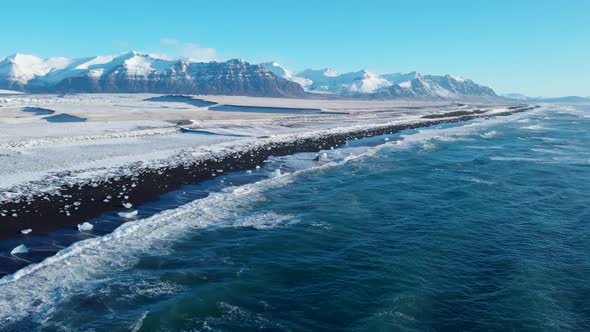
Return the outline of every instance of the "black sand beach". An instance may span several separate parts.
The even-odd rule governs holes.
[[[44,194],[25,201],[0,204],[0,210],[5,215],[0,217],[0,239],[23,236],[20,231],[24,229],[34,229],[35,234],[41,234],[67,226],[74,226],[108,211],[125,210],[123,203],[137,204],[157,199],[159,195],[172,191],[185,184],[197,183],[227,172],[250,169],[260,165],[271,156],[280,156],[303,152],[314,152],[339,146],[350,140],[397,132],[404,130],[446,123],[465,121],[488,116],[484,113],[473,113],[456,117],[445,117],[435,120],[334,134],[328,134],[306,139],[284,142],[269,142],[254,150],[235,152],[221,158],[205,160],[193,164],[167,168],[144,170],[138,176],[114,178],[106,182],[61,188],[60,195]],[[512,108],[505,112],[494,116],[507,115],[532,109],[535,106],[521,106]]]

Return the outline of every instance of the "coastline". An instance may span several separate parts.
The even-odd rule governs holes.
[[[123,204],[130,203],[134,205],[155,200],[161,195],[175,190],[183,185],[199,183],[229,172],[251,169],[261,165],[271,156],[282,156],[302,152],[317,152],[323,149],[335,148],[344,144],[346,141],[441,124],[466,121],[479,118],[494,116],[504,116],[529,110],[538,107],[533,105],[511,106],[504,111],[489,113],[475,110],[470,113],[464,111],[459,114],[444,113],[433,119],[424,117],[420,120],[403,123],[390,123],[336,128],[329,130],[257,138],[254,145],[252,141],[237,149],[234,142],[225,149],[207,156],[181,156],[175,164],[154,168],[139,168],[126,175],[117,175],[98,181],[81,183],[62,187],[58,193],[42,193],[24,198],[0,203],[0,211],[6,211],[0,217],[0,239],[23,237],[21,230],[30,228],[35,230],[35,234],[43,234],[63,227],[74,226],[109,211],[125,211]]]

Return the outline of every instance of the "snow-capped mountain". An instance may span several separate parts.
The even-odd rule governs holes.
[[[331,69],[312,70],[308,69],[295,73],[288,70],[276,63],[266,63],[262,65],[279,76],[298,83],[307,91],[313,93],[325,93],[345,95],[371,95],[379,97],[402,98],[432,98],[455,99],[467,97],[496,97],[495,92],[490,88],[479,85],[470,80],[447,75],[443,76],[423,75],[415,72],[387,74],[381,75],[365,70],[341,74]]]
[[[98,92],[216,94],[280,97],[304,97],[306,93],[342,95],[350,97],[379,98],[393,98],[456,99],[468,97],[497,97],[492,89],[477,84],[470,80],[449,76],[422,75],[416,72],[388,74],[382,75],[365,70],[355,72],[339,73],[331,69],[312,70],[308,69],[295,73],[274,61],[257,65],[239,60],[231,60],[224,62],[193,62],[185,60],[170,60],[136,52],[129,52],[120,54],[71,59],[59,57],[43,59],[32,55],[16,54],[0,59],[0,89],[40,93]]]
[[[375,92],[383,88],[390,86],[390,82],[377,74],[364,70],[341,74],[329,68],[318,70],[307,69],[297,73],[293,73],[274,61],[273,63],[263,63],[262,65],[277,75],[289,80],[299,83],[306,91],[317,93],[346,94],[366,94]]]
[[[278,76],[261,66],[252,64],[239,60],[230,60],[226,62],[211,62],[205,63],[180,60],[166,60],[135,52],[129,52],[122,54],[73,59],[57,58],[43,59],[33,56],[19,54],[8,57],[0,62],[0,88],[5,89],[34,92],[89,92],[121,92],[134,93],[141,92],[164,93],[212,94],[242,95],[284,97],[300,97],[306,94],[300,85]]]
[[[268,62],[266,63],[262,63],[261,65],[278,76],[294,82],[299,84],[305,89],[307,89],[309,85],[310,85],[314,82],[303,77],[296,76],[294,73],[288,70],[281,65],[275,62]]]
[[[36,77],[45,75],[55,69],[65,67],[70,63],[70,59],[58,57],[45,59],[30,55],[16,53],[0,60],[0,86],[7,89],[22,90],[25,85],[31,80]]]
[[[386,96],[413,98],[430,98],[457,99],[469,97],[498,97],[491,88],[477,84],[471,80],[451,76],[451,75],[438,76],[434,75],[423,75],[415,73],[413,78],[406,81],[394,84],[382,93]]]

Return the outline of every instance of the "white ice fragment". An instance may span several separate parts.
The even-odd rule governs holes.
[[[260,169],[260,165],[259,167],[258,165],[254,168],[259,169]]]
[[[77,201],[72,204],[75,206],[80,206],[81,204],[82,203]]]
[[[122,204],[122,205],[124,205],[122,206],[128,209],[129,209],[134,206],[132,205],[134,204],[127,202]]]
[[[385,141],[389,141],[389,138],[387,137],[384,138]]]
[[[85,223],[79,224],[78,223],[78,227],[77,225],[79,231],[83,232],[84,231],[90,231],[92,230],[94,226],[88,222],[83,222]]]
[[[13,217],[18,217],[18,214],[17,213],[13,213],[12,216]]]
[[[324,153],[319,153],[314,160],[318,161],[327,160],[328,158],[328,156],[326,152],[322,152]]]
[[[251,174],[252,172],[252,170],[246,170],[247,175],[248,174]]]
[[[20,245],[16,247],[10,252],[12,254],[10,255],[21,254],[25,254],[29,252],[28,248],[23,244],[20,244]]]
[[[271,173],[270,174],[269,176],[272,178],[276,178],[281,176],[282,174],[280,169],[277,169]]]
[[[21,230],[21,233],[26,235],[32,232],[32,229],[23,229],[25,230]]]
[[[138,212],[138,210],[133,210],[135,211],[127,212],[120,212],[119,211],[118,216],[126,219],[134,218],[133,217],[137,216]]]

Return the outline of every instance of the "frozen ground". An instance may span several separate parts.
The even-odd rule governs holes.
[[[329,100],[310,100],[224,96],[194,96],[221,105],[230,105],[321,109],[321,114],[261,113],[212,111],[205,107],[197,107],[188,102],[150,101],[145,100],[159,95],[137,94],[81,94],[77,95],[0,95],[0,201],[12,200],[41,191],[49,191],[59,186],[117,173],[131,165],[161,166],[180,155],[202,155],[225,148],[251,144],[257,140],[279,137],[286,140],[291,135],[310,135],[328,130],[342,130],[354,126],[371,126],[393,122],[400,123],[414,121],[427,114],[475,109],[491,109],[504,110],[506,105],[477,104],[461,105],[450,102]],[[180,128],[195,130],[188,132]]]

